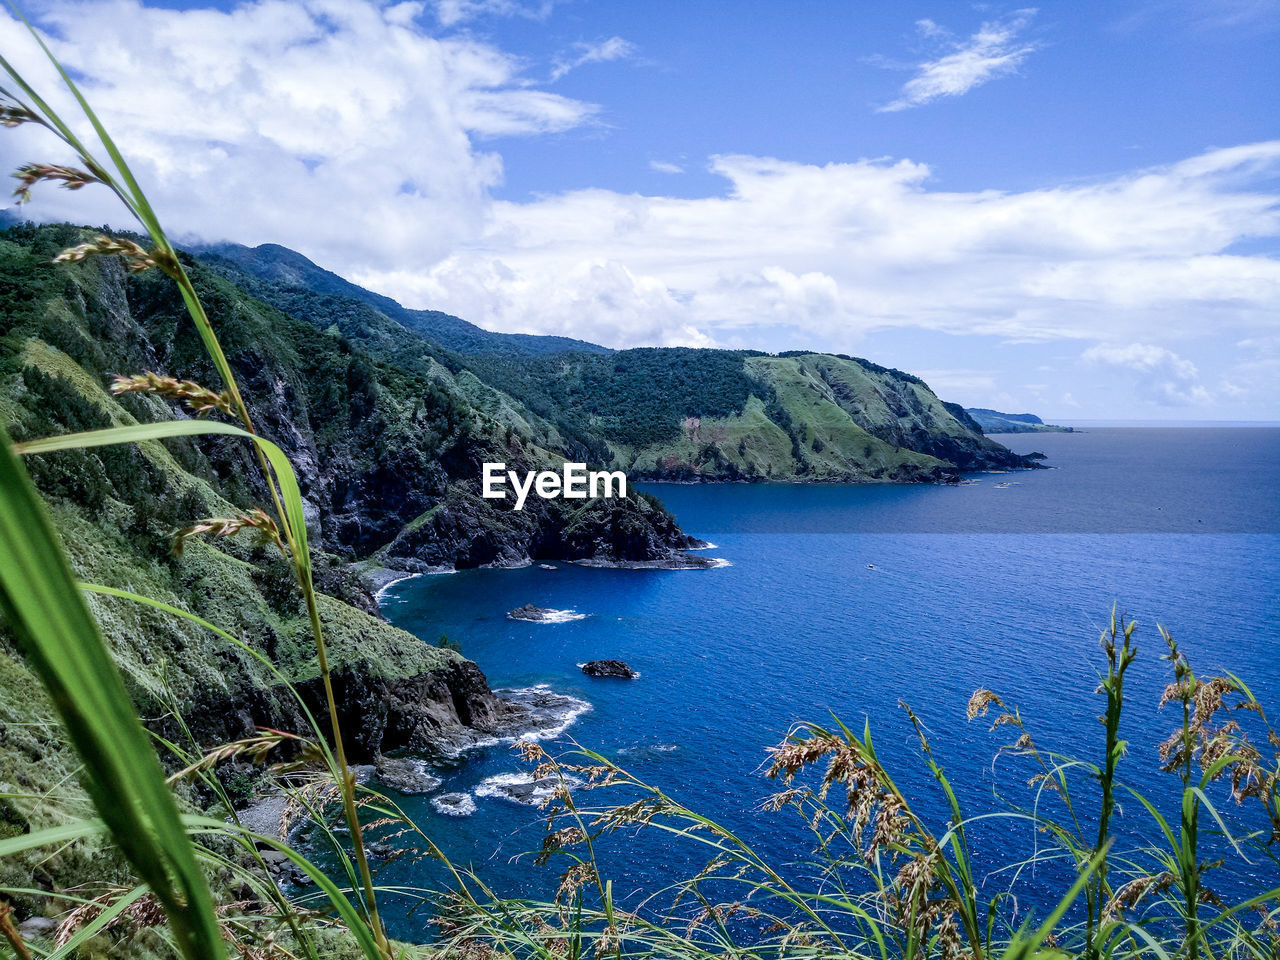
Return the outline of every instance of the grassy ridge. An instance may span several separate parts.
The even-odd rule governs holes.
[[[1019,466],[1026,463],[989,439],[958,407],[952,412],[919,378],[857,358],[796,352],[773,357],[759,352],[678,348],[641,348],[618,351],[567,349],[557,352],[545,343],[533,354],[494,338],[481,347],[414,323],[398,304],[337,278],[289,250],[269,246],[260,248],[218,247],[206,254],[210,268],[266,302],[324,329],[335,329],[378,357],[405,368],[444,377],[480,408],[545,448],[656,478],[884,481],[932,479],[955,470]],[[710,440],[692,432],[686,420],[709,422]]]

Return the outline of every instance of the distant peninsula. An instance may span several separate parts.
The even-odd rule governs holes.
[[[984,434],[999,433],[1014,433],[1075,432],[1074,428],[1044,423],[1040,417],[1030,413],[1016,414],[1005,413],[985,408],[965,408],[965,412],[978,423]]]

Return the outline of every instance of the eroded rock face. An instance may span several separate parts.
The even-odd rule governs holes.
[[[482,741],[515,735],[538,722],[528,705],[507,700],[492,691],[482,671],[472,662],[459,659],[443,667],[415,675],[399,677],[378,676],[364,669],[340,669],[333,673],[334,694],[348,758],[353,764],[376,763],[379,779],[403,793],[424,793],[425,768],[416,760],[390,760],[384,755],[403,754],[427,756],[453,755]],[[258,696],[234,701],[213,698],[192,708],[186,720],[199,742],[226,742],[250,735],[258,727],[305,731],[309,725],[295,702],[283,697]],[[315,678],[296,685],[302,699],[327,735],[326,701],[321,680]]]
[[[704,545],[683,533],[670,513],[641,497],[580,502],[530,498],[521,512],[510,509],[508,501],[483,501],[468,484],[454,484],[442,496],[428,518],[419,525],[405,528],[379,555],[389,566],[417,573],[443,568],[508,567],[527,565],[532,562],[586,561],[596,565],[699,566],[706,562],[682,551]]]
[[[631,679],[635,679],[638,675],[626,662],[619,660],[595,660],[582,665],[581,669],[586,674],[593,677]]]
[[[373,762],[383,755],[400,751],[428,755],[457,753],[483,739],[515,731],[525,717],[526,711],[494,694],[480,669],[473,662],[460,660],[445,668],[414,676],[386,679],[345,672],[334,676],[335,695],[351,759],[355,762]],[[317,682],[307,685],[304,696],[323,695]]]

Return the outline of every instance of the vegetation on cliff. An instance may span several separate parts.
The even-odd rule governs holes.
[[[320,268],[297,253],[272,244],[252,248],[225,244],[198,250],[202,263],[263,301],[325,329],[332,325],[377,357],[448,380],[477,405],[549,448],[626,471],[638,478],[677,480],[832,480],[874,482],[937,480],[958,471],[1034,465],[991,440],[957,405],[944,403],[917,377],[853,357],[797,352],[773,356],[754,351],[677,348],[644,348],[616,351],[561,338],[528,337],[517,342],[472,326],[464,338],[424,320],[434,312],[408,310]]]
[[[476,496],[483,461],[535,467],[587,456],[550,425],[450,361],[449,354],[367,307],[345,315],[321,296],[301,319],[276,310],[183,255],[194,290],[219,322],[219,333],[230,361],[244,372],[248,409],[296,463],[310,529],[327,551],[349,559],[396,557],[406,568],[522,562],[530,558],[579,559],[555,552],[566,528],[600,512],[539,503],[520,515]],[[120,264],[98,259],[70,265],[50,265],[56,253],[93,235],[67,226],[18,225],[0,233],[0,303],[0,412],[16,439],[96,426],[185,415],[180,406],[137,394],[108,397],[105,386],[120,371],[178,370],[201,383],[216,375],[196,338],[183,336],[185,307],[178,292],[151,274],[129,275]],[[177,502],[191,487],[233,505],[245,505],[266,494],[250,468],[251,455],[231,440],[172,441],[180,474],[153,479],[145,472],[134,476],[135,491],[107,490],[110,459],[140,455],[109,453],[66,454],[38,476],[45,488],[94,510],[105,497],[166,505],[153,524],[157,531],[214,506],[198,499]],[[653,520],[625,560],[672,560],[688,542],[659,504],[649,501],[639,512]],[[362,321],[369,347],[347,337],[341,325]],[[421,547],[416,556],[404,548],[408,541]],[[384,343],[368,332],[376,328],[386,334]]]

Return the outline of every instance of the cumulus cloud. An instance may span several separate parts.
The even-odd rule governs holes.
[[[133,0],[98,0],[86,3],[55,3],[42,12],[54,52],[81,73],[85,90],[151,191],[162,217],[183,232],[209,239],[287,243],[339,270],[404,261],[433,262],[481,232],[490,190],[502,181],[501,158],[476,146],[481,139],[549,133],[576,127],[592,117],[595,106],[530,86],[519,61],[491,45],[461,37],[439,40],[422,28],[420,4],[385,5],[355,0],[260,0],[229,11],[155,9]],[[38,215],[99,223],[119,216],[106,192],[89,189],[73,195],[47,189],[39,198]],[[0,48],[44,90],[58,91],[59,83],[23,28],[8,16],[0,16]],[[65,160],[42,130],[21,128],[0,139],[0,160],[11,169],[23,160]],[[74,110],[64,95],[55,102],[70,115]]]
[[[590,43],[576,43],[571,53],[562,55],[556,59],[550,77],[551,81],[557,81],[572,71],[586,64],[607,62],[628,59],[635,55],[636,50],[633,44],[618,36]]]
[[[1036,48],[1034,43],[1018,40],[1036,11],[1026,8],[1007,18],[982,24],[979,30],[964,41],[948,41],[949,52],[935,59],[918,63],[915,74],[903,87],[898,98],[880,108],[881,113],[899,111],[923,105],[943,97],[958,96],[997,77],[1014,72]],[[948,32],[930,19],[917,21],[917,27],[924,38],[949,36]]]
[[[46,8],[56,53],[75,66],[168,223],[189,237],[284,243],[326,267],[411,306],[448,310],[491,329],[569,335],[615,346],[720,343],[782,349],[803,345],[851,352],[866,334],[900,327],[1017,340],[1165,344],[1210,333],[1234,342],[1275,332],[1280,292],[1280,260],[1239,251],[1241,241],[1280,236],[1280,140],[1212,150],[1175,163],[1088,182],[1018,191],[936,190],[927,163],[905,159],[865,159],[819,165],[757,156],[721,155],[709,161],[722,186],[703,197],[650,196],[587,188],[516,202],[492,199],[503,169],[492,138],[562,131],[592,122],[594,106],[540,89],[508,53],[467,36],[433,37],[438,24],[417,5],[384,6],[360,0],[259,0],[228,12],[149,9],[132,0],[89,0]],[[95,223],[121,221],[111,198],[91,187],[76,193],[39,188],[30,214]],[[70,160],[34,129],[0,135],[0,164]],[[12,20],[0,16],[0,47],[46,90],[57,85]]]
[[[908,161],[869,160],[820,166],[746,156],[714,157],[710,168],[728,184],[721,195],[691,199],[580,190],[525,203],[493,203],[482,236],[425,271],[367,272],[359,279],[411,301],[441,307],[501,329],[551,330],[544,304],[561,302],[579,266],[606,260],[626,267],[632,294],[615,284],[606,300],[577,297],[569,333],[618,345],[636,344],[679,319],[672,336],[684,339],[688,325],[722,342],[769,344],[768,331],[783,326],[800,327],[812,342],[848,350],[867,332],[905,326],[1024,340],[1133,338],[1193,336],[1213,327],[1246,331],[1271,326],[1280,294],[1280,261],[1226,252],[1241,238],[1280,235],[1280,197],[1249,188],[1280,168],[1280,141],[1204,154],[1173,165],[1094,183],[1022,192],[949,192],[930,190],[928,166]],[[614,320],[622,303],[652,319],[631,335]],[[670,299],[654,300],[653,284],[668,292]]]
[[[1200,382],[1199,372],[1195,364],[1164,347],[1135,342],[1127,344],[1098,344],[1085,350],[1082,357],[1086,362],[1117,367],[1136,375],[1136,384],[1159,404],[1169,406],[1185,406],[1193,404],[1207,404],[1212,399],[1210,393]]]

